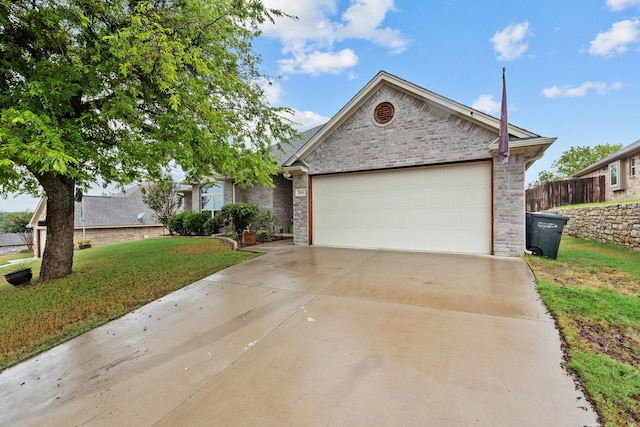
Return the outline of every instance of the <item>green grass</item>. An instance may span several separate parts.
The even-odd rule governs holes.
[[[21,252],[2,255],[0,255],[0,266],[6,265],[9,264],[9,261],[17,260],[31,257],[31,254],[27,251],[21,251]],[[0,273],[4,270],[0,269]]]
[[[527,256],[526,259],[536,276],[539,292],[543,300],[557,321],[568,347],[567,367],[576,373],[593,401],[605,426],[631,426],[640,425],[640,254],[615,245],[609,245],[563,236],[557,261]]]
[[[218,271],[257,256],[255,253],[231,251],[225,243],[209,238],[157,238],[104,246],[75,252],[73,274],[60,280],[14,288],[3,279],[0,288],[0,370],[19,362],[131,311],[145,304]],[[34,269],[34,282],[39,272],[39,260],[30,262]]]
[[[566,209],[573,209],[589,207],[604,206],[623,204],[634,203],[639,203],[640,199],[627,199],[629,200],[608,201],[604,202],[579,204],[571,205],[559,206],[549,209],[550,211],[554,211]]]

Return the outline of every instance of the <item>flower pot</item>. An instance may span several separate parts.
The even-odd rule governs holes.
[[[11,285],[16,286],[22,285],[30,282],[32,278],[32,268],[27,268],[10,273],[4,274],[5,278]]]
[[[84,249],[91,248],[91,244],[80,244],[79,247],[80,250]]]
[[[256,232],[254,231],[249,232],[245,231],[244,231],[242,235],[242,241],[243,245],[255,245],[256,243]]]

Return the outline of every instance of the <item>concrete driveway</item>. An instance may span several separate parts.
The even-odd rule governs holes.
[[[596,426],[597,416],[561,366],[560,338],[536,293],[533,276],[523,260],[473,256],[338,249],[271,244],[260,247],[269,254],[217,273],[0,374],[0,418],[2,425],[120,425],[215,426],[224,425],[325,426],[351,425],[516,426]]]

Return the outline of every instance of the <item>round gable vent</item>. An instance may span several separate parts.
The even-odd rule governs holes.
[[[379,124],[387,124],[393,119],[394,115],[394,106],[389,102],[383,102],[378,104],[374,110],[374,120]]]

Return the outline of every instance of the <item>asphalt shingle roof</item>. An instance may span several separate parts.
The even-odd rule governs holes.
[[[84,213],[85,227],[98,227],[102,226],[106,227],[150,225],[150,224],[157,225],[158,222],[153,215],[153,211],[142,201],[142,194],[139,188],[135,187],[125,193],[109,196],[98,196],[84,195],[82,206]],[[81,203],[75,202],[75,215],[74,224],[77,228],[82,226]],[[137,217],[142,213],[141,220]]]
[[[618,151],[599,161],[577,173],[573,176],[580,176],[600,168],[606,166],[614,160],[621,158],[630,153],[636,150],[640,149],[640,140],[638,140],[624,147]]]

